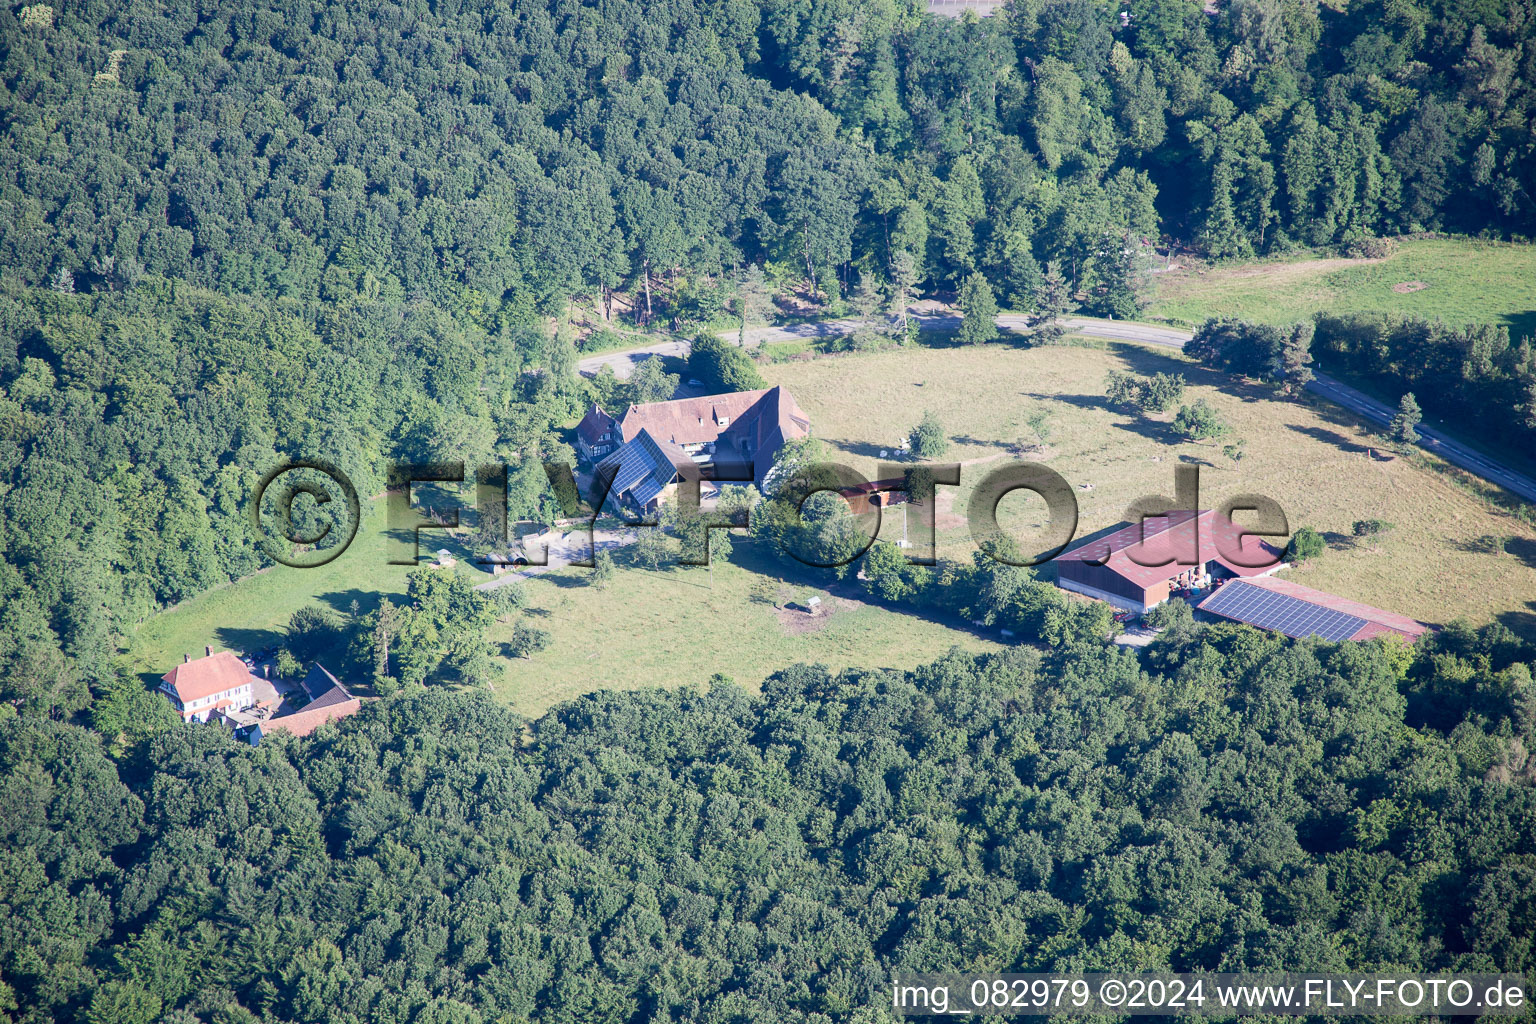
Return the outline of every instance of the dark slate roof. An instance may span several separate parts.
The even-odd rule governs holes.
[[[604,434],[612,432],[616,441],[619,430],[618,421],[593,403],[576,428],[578,434],[585,443],[590,446],[600,443]]]
[[[788,440],[807,436],[810,431],[810,420],[791,395],[780,387],[775,386],[767,391],[744,413],[721,432],[720,442],[740,450],[743,439],[751,441],[754,479],[762,480],[772,466],[778,450]]]
[[[342,685],[338,683],[315,698],[301,710],[305,711],[339,705],[355,699]]]
[[[306,694],[312,701],[332,688],[341,686],[339,680],[319,663],[315,663],[306,675],[301,684]]]

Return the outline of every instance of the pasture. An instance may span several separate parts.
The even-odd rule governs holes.
[[[911,429],[928,409],[936,413],[952,443],[942,461],[963,463],[961,485],[939,503],[939,556],[968,559],[974,547],[962,516],[970,490],[988,469],[1024,445],[1044,445],[1033,454],[1071,483],[1080,511],[1078,539],[1118,523],[1129,505],[1143,495],[1172,494],[1176,464],[1201,466],[1202,505],[1210,507],[1240,493],[1264,493],[1282,504],[1292,528],[1308,524],[1329,536],[1330,550],[1312,563],[1287,572],[1299,582],[1437,623],[1463,616],[1477,624],[1497,619],[1528,635],[1536,635],[1536,532],[1452,484],[1449,477],[1401,458],[1385,462],[1371,456],[1371,430],[1349,413],[1331,404],[1283,400],[1271,390],[1201,368],[1177,355],[1126,343],[1023,349],[1000,344],[971,348],[915,348],[762,367],[766,378],[791,390],[835,455],[873,478],[880,453]],[[1208,400],[1246,444],[1241,462],[1223,455],[1221,442],[1187,442],[1171,430],[1171,413],[1148,415],[1111,405],[1104,396],[1104,378],[1111,369],[1142,374],[1183,373],[1190,383],[1183,401]],[[1021,491],[1004,499],[1002,521],[1026,540],[1043,538],[1043,502]],[[1350,536],[1353,522],[1375,518],[1396,524],[1388,534],[1357,545]],[[1046,437],[1042,443],[1028,421],[1043,412]],[[889,514],[886,529],[899,536],[899,515]]]

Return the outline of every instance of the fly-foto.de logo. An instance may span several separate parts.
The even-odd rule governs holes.
[[[567,564],[590,566],[597,529],[605,516],[623,530],[668,528],[705,537],[679,558],[685,564],[709,564],[709,531],[752,529],[772,538],[777,548],[806,566],[832,568],[855,562],[880,537],[885,510],[904,505],[902,547],[909,564],[935,565],[940,488],[962,486],[962,465],[955,463],[880,462],[874,479],[840,462],[813,462],[761,481],[765,495],[757,496],[750,472],[734,479],[728,467],[716,467],[707,480],[697,467],[679,466],[673,479],[651,485],[641,503],[633,490],[617,486],[617,467],[599,467],[582,493],[571,465],[543,463],[552,520],[571,533],[585,533],[588,558],[572,558]],[[1019,460],[988,469],[972,489],[963,514],[972,542],[990,557],[1007,565],[1034,566],[1053,560],[1071,545],[1079,526],[1079,507],[1073,486],[1055,470],[1039,463]],[[301,568],[319,567],[336,559],[355,540],[362,517],[357,490],[343,470],[323,459],[294,459],[264,474],[251,498],[252,523],[265,550],[279,564]],[[464,463],[392,463],[385,493],[389,564],[417,565],[423,531],[457,530],[464,525],[461,506],[435,506],[425,514],[412,499],[416,484],[463,485],[469,479]],[[550,524],[509,519],[508,466],[494,463],[475,467],[473,558],[478,564],[544,565],[544,553],[528,550],[522,538]],[[1262,569],[1279,563],[1284,545],[1264,543],[1289,537],[1289,522],[1279,503],[1264,494],[1243,493],[1228,497],[1215,508],[1225,520],[1246,513],[1252,525],[1213,538],[1219,555],[1233,565]],[[1174,495],[1146,495],[1131,503],[1122,517],[1133,523],[1166,522],[1202,509],[1198,465],[1174,466]],[[1195,565],[1202,561],[1198,531],[1157,531],[1160,541],[1125,547],[1126,557],[1142,566]],[[1024,551],[1001,526],[998,511],[1004,497],[1026,491],[1045,502],[1046,523]],[[832,506],[845,541],[827,548],[801,542],[806,527],[828,515]],[[1074,554],[1091,565],[1103,565],[1114,552],[1106,541],[1101,552],[1089,545]]]

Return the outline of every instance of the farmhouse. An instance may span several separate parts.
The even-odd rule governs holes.
[[[628,506],[647,513],[654,511],[662,501],[673,493],[677,481],[685,475],[698,476],[699,472],[694,460],[676,444],[656,439],[648,430],[642,430],[635,438],[601,461],[593,470],[598,478],[607,482],[607,500],[622,506]]]
[[[1283,566],[1281,550],[1252,536],[1243,537],[1244,529],[1213,510],[1184,510],[1147,518],[1143,524],[1132,524],[1063,553],[1055,559],[1059,587],[1102,600],[1139,614],[1169,599],[1175,592],[1206,591],[1225,579],[1265,577]]]
[[[600,457],[594,471],[601,480],[612,474],[609,494],[612,500],[649,512],[668,495],[680,477],[696,471],[701,479],[761,483],[784,442],[809,435],[810,420],[787,391],[776,388],[630,406],[621,420],[615,420],[594,405],[581,423],[588,426],[586,437],[578,426],[578,445],[584,453],[599,451],[616,434],[619,446]]]
[[[205,648],[205,656],[194,660],[188,654],[183,663],[164,675],[159,689],[165,694],[185,721],[205,722],[216,713],[241,711],[255,704],[257,679],[239,657],[228,651],[214,652],[210,646]]]
[[[590,463],[602,458],[614,450],[623,441],[619,422],[594,402],[576,428],[576,447],[582,459]]]
[[[1363,640],[1382,635],[1394,635],[1412,642],[1432,627],[1413,619],[1278,578],[1255,578],[1229,581],[1221,584],[1197,606],[1203,611],[1260,628],[1276,631],[1293,638],[1316,636],[1329,641]]]
[[[258,745],[263,736],[279,730],[300,737],[309,735],[322,724],[355,714],[362,707],[362,700],[352,695],[334,675],[317,663],[312,668],[303,681],[303,688],[310,697],[310,702],[299,710],[250,725],[244,737],[252,745]]]

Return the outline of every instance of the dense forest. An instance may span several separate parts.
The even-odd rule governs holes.
[[[867,1005],[895,968],[1536,969],[1535,653],[1502,628],[1448,628],[1416,646],[1300,644],[1167,611],[1163,636],[1140,655],[1103,644],[1105,609],[1070,604],[1027,572],[978,563],[921,570],[879,545],[860,567],[873,600],[971,615],[1044,643],[986,659],[955,655],[915,672],[787,669],[761,688],[592,695],[527,723],[481,695],[435,686],[483,671],[482,605],[413,581],[412,607],[347,622],[356,672],[369,672],[373,635],[432,636],[400,664],[400,691],[312,738],[242,746],[218,728],[184,728],[116,655],[153,612],[265,566],[245,507],[258,477],[284,456],[325,456],[373,500],[390,459],[510,462],[513,517],[548,514],[542,459],[570,461],[567,427],[594,396],[614,405],[676,384],[658,362],[632,382],[580,379],[565,311],[577,299],[616,330],[762,313],[766,293],[826,309],[957,292],[978,304],[1123,315],[1154,247],[1180,244],[1221,259],[1426,230],[1536,235],[1536,20],[1520,0],[1220,0],[1019,0],[988,19],[934,20],[913,0],[512,0],[496,4],[84,3],[0,7],[0,1021],[96,1023],[881,1020]],[[1424,405],[1507,433],[1536,403],[1530,347],[1495,330],[1324,317],[1312,342],[1319,363],[1406,388],[1460,373]],[[1298,336],[1221,324],[1205,332],[1213,364],[1286,379]],[[761,538],[840,551],[850,527],[832,513],[796,526],[768,515]],[[739,384],[754,372],[739,350],[711,343],[688,372]]]
[[[1530,235],[1536,227],[1536,51],[1529,9],[1514,0],[1321,4],[1312,0],[1223,0],[1209,12],[1190,0],[1016,0],[988,19],[926,18],[917,0],[601,0],[516,0],[508,4],[374,7],[337,2],[35,5],[2,11],[4,144],[0,146],[0,263],[27,285],[122,286],[148,272],[230,292],[306,300],[363,294],[423,298],[484,324],[552,308],[570,294],[645,289],[657,274],[712,273],[767,259],[798,268],[829,292],[858,272],[944,286],[979,268],[1000,292],[1027,304],[1043,263],[1057,261],[1073,286],[1092,293],[1122,239],[1174,236],[1217,257],[1358,240],[1377,234],[1442,229]]]
[[[92,731],[39,717],[0,721],[0,1014],[20,1022],[384,1022],[877,1021],[892,970],[1536,970],[1536,790],[1530,783],[1536,685],[1507,633],[1450,629],[1421,645],[1294,643],[1242,627],[1180,624],[1141,655],[1100,644],[1044,656],[1028,648],[982,659],[955,654],[912,672],[791,669],[768,679],[758,697],[722,680],[707,691],[595,693],[528,725],[484,695],[412,688],[306,740],[272,739],[253,750],[218,728],[176,728],[113,760]]]
[[[111,648],[148,613],[261,565],[238,505],[275,456],[330,457],[374,494],[384,458],[497,458],[525,466],[520,513],[540,508],[534,461],[570,456],[559,429],[589,396],[621,401],[608,380],[585,386],[572,372],[573,344],[542,319],[578,296],[611,319],[701,321],[777,288],[829,303],[857,293],[899,306],[919,290],[949,290],[1059,311],[1074,295],[1091,311],[1124,315],[1149,242],[1169,237],[1218,257],[1321,244],[1365,244],[1378,233],[1444,228],[1515,236],[1532,232],[1533,21],[1520,3],[1355,3],[1342,10],[1301,0],[1228,0],[1207,11],[1189,0],[1015,2],[985,20],[928,18],[913,0],[677,0],[661,3],[519,2],[490,6],[39,4],[0,10],[0,480],[0,676],[9,695],[68,711],[112,677]],[[1492,401],[1498,423],[1530,425],[1536,397],[1530,350],[1474,343],[1463,362],[1497,379],[1469,390],[1457,409]],[[1391,377],[1422,373],[1411,345],[1390,366],[1330,343],[1325,358]]]

